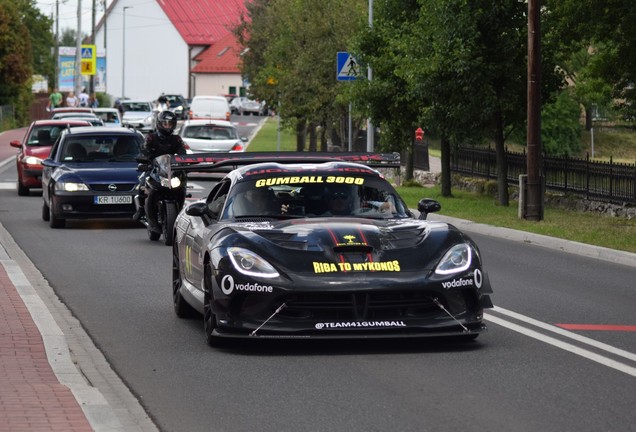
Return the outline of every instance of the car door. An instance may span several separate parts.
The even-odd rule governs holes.
[[[205,219],[201,217],[190,217],[190,223],[185,232],[184,241],[184,259],[186,263],[185,278],[192,284],[198,288],[202,288],[202,282],[204,274],[204,257],[211,232],[216,231],[216,224],[218,220]],[[226,196],[230,186],[230,180],[224,180],[216,184],[211,191],[206,201],[209,206],[214,203],[218,204],[224,195]]]

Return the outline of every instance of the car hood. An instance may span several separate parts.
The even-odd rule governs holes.
[[[255,251],[283,271],[315,273],[341,272],[346,267],[353,272],[420,272],[433,269],[451,246],[459,242],[473,242],[453,226],[446,223],[413,219],[403,220],[375,220],[356,218],[313,218],[309,219],[234,224],[229,227],[236,233],[226,238],[236,246],[243,242],[245,247]]]
[[[58,181],[62,179],[66,181],[71,179],[78,180],[86,184],[105,183],[136,183],[138,179],[137,163],[119,163],[106,163],[95,166],[90,166],[85,163],[69,163],[60,167],[57,174],[59,175]]]
[[[152,115],[152,112],[132,111],[130,112],[125,112],[123,118],[124,122],[126,120],[133,120],[144,119]]]
[[[24,149],[24,156],[31,156],[39,158],[43,160],[49,157],[52,146],[25,146]]]

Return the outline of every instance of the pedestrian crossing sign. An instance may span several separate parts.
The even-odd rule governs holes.
[[[96,45],[81,45],[80,55],[81,59],[80,72],[84,75],[96,75]]]
[[[350,81],[357,80],[360,72],[359,65],[357,61],[350,53],[346,52],[337,52],[337,80],[342,81]]]

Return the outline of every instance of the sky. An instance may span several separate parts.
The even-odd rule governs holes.
[[[37,0],[36,4],[43,14],[55,20],[56,1],[59,2],[59,25],[60,35],[66,28],[77,29],[77,9],[79,0]],[[82,30],[82,34],[90,34],[92,25],[92,8],[93,0],[81,0]],[[103,14],[103,0],[95,0],[96,6],[96,24]],[[112,0],[108,0],[109,5]],[[53,29],[55,32],[55,23]]]

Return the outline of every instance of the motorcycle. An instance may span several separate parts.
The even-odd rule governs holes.
[[[156,204],[155,209],[156,219],[161,229],[161,233],[151,230],[144,210],[139,220],[146,226],[149,239],[157,242],[163,234],[165,245],[172,245],[174,238],[173,230],[177,215],[184,205],[185,199],[189,196],[186,192],[187,186],[187,174],[183,171],[173,171],[171,164],[171,154],[157,156],[152,162],[152,167],[145,163],[140,163],[138,169],[141,173],[139,177],[139,192],[134,199],[137,209],[143,209],[144,205],[142,195],[149,196],[144,192],[153,189]]]

